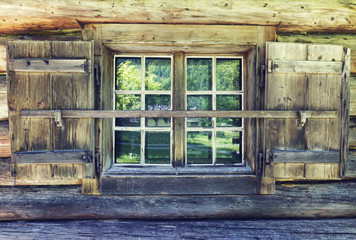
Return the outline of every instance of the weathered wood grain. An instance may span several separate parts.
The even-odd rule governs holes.
[[[273,62],[269,63],[273,66],[268,66],[268,68],[272,71],[276,73],[330,73],[339,74],[342,70],[342,62],[328,61],[306,61],[286,60],[273,60]]]
[[[86,157],[89,156],[87,152],[87,151],[78,150],[74,150],[72,151],[64,151],[42,152],[18,152],[13,154],[12,159],[13,163],[20,164],[61,164],[61,163],[66,164],[70,163],[75,164],[83,164],[87,162],[87,161]]]
[[[101,23],[157,23],[170,24],[234,24],[257,25],[276,25],[280,31],[298,32],[325,31],[353,31],[355,19],[353,2],[332,2],[324,0],[315,0],[303,3],[299,2],[286,2],[282,0],[274,0],[267,3],[261,0],[255,1],[240,1],[234,0],[206,2],[202,0],[194,1],[177,2],[172,0],[168,1],[155,1],[151,0],[142,2],[123,1],[114,3],[108,0],[101,1],[99,5],[93,0],[74,2],[69,0],[59,1],[23,2],[19,4],[15,1],[8,0],[2,4],[0,14],[2,23],[0,29],[0,33],[9,33],[32,30],[53,29],[77,29],[81,27],[78,21],[82,23],[90,23],[94,22]]]
[[[8,116],[7,91],[6,75],[1,75],[0,73],[0,121],[6,121],[8,120]]]
[[[159,111],[131,111],[109,110],[61,110],[62,118],[111,118],[115,117],[117,118],[140,117],[175,117],[179,118],[186,117],[232,117],[255,118],[290,118],[295,119],[300,118],[300,111],[262,111],[264,110],[256,111],[250,110],[234,111],[197,111],[181,110]],[[21,117],[25,119],[28,118],[54,118],[55,110],[46,110],[41,111],[33,110],[23,110],[21,113]],[[305,111],[307,118],[316,119],[321,119],[336,118],[338,113],[335,111]]]
[[[0,187],[0,217],[1,221],[10,220],[32,220],[85,219],[175,219],[240,218],[292,218],[351,217],[356,217],[356,207],[355,203],[356,195],[356,181],[335,181],[323,183],[276,183],[276,195],[224,195],[214,196],[208,195],[194,196],[82,196],[80,187],[66,187],[62,186],[50,187],[17,187],[13,189],[9,187]]]
[[[356,220],[351,218],[342,218],[340,219],[269,219],[247,220],[242,219],[228,220],[191,220],[183,221],[175,220],[167,221],[129,220],[93,220],[71,221],[66,220],[58,221],[25,221],[3,222],[0,225],[0,238],[7,239],[36,239],[43,240],[60,238],[63,239],[97,239],[109,240],[114,239],[125,239],[129,240],[140,239],[146,239],[150,240],[157,239],[239,239],[293,239],[298,240],[311,239],[339,240],[356,238],[355,224]]]
[[[306,43],[323,44],[327,44],[340,45],[351,49],[351,73],[356,73],[356,38],[354,34],[336,33],[289,33],[277,32],[277,42],[291,42]]]
[[[56,127],[52,119],[21,119],[20,111],[24,109],[48,110],[53,109],[94,109],[93,80],[90,73],[56,73],[18,72],[8,67],[7,71],[9,100],[11,147],[12,153],[24,151],[44,151],[86,149],[94,152],[93,128],[92,119],[69,119],[65,120],[66,125],[60,129]],[[92,56],[92,47],[90,42],[78,41],[8,41],[8,63],[12,58],[70,59],[86,59],[91,62]],[[18,184],[79,184],[82,177],[93,176],[94,171],[93,167],[84,168],[82,164],[62,163],[60,164],[16,164],[15,167],[18,179],[23,181]],[[90,168],[90,173],[85,171]],[[14,45],[14,51],[10,51]]]
[[[349,151],[349,152],[347,164],[345,172],[345,176],[346,178],[351,177],[355,178],[356,176],[356,151],[352,150]]]
[[[340,159],[340,153],[337,151],[314,151],[292,150],[282,150],[272,149],[269,154],[271,157],[271,161],[276,162],[291,162],[298,163],[302,162],[306,163],[310,162],[321,163],[339,163]]]
[[[174,71],[173,80],[173,110],[186,110],[186,101],[185,103],[186,90],[185,71],[184,62],[185,60],[183,52],[179,52],[174,54],[174,60],[173,73]],[[185,118],[173,118],[173,141],[172,145],[173,153],[173,167],[183,167],[185,164],[185,141],[186,143],[185,136]],[[184,98],[181,97],[184,96]]]
[[[273,175],[279,179],[339,179],[340,173],[335,172],[340,170],[342,175],[344,154],[347,150],[344,143],[346,143],[342,137],[345,137],[348,129],[345,129],[347,116],[347,107],[348,75],[341,72],[348,68],[345,62],[345,69],[338,68],[338,74],[328,74],[321,72],[317,74],[306,71],[303,73],[298,73],[293,70],[285,74],[272,71],[268,73],[267,86],[266,108],[269,110],[333,110],[338,111],[338,119],[308,119],[303,127],[298,120],[284,119],[267,120],[267,149],[291,150],[334,151],[341,152],[333,157],[332,163],[318,163],[319,159],[309,155],[310,159],[302,158],[298,162],[296,153],[293,157],[294,163],[273,163]],[[321,63],[321,61],[339,61],[348,62],[344,59],[344,49],[340,46],[314,45],[309,44],[287,43],[268,43],[268,60],[273,62],[278,61],[296,62],[296,61],[305,63],[310,62],[315,71],[315,63]],[[274,69],[272,64],[270,70]],[[326,161],[325,157],[321,161]],[[333,165],[335,163],[339,163],[341,167],[337,164]]]
[[[100,183],[101,188],[99,192],[103,195],[158,195],[186,195],[229,194],[256,194],[256,177],[252,175],[202,175],[185,175],[175,176],[170,175],[166,176],[162,175],[157,176],[147,175],[130,176],[110,175],[105,174],[101,176]]]
[[[10,60],[8,68],[9,68],[9,71],[24,72],[49,72],[53,73],[60,72],[66,72],[77,73],[75,72],[84,73],[92,71],[90,68],[91,64],[85,59],[14,59]]]
[[[10,124],[6,121],[0,121],[0,158],[6,157],[10,157],[11,156],[10,145],[9,125]]]

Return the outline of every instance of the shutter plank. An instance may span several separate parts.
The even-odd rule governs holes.
[[[270,153],[270,155],[273,155],[273,162],[289,162],[300,163],[298,162],[305,163],[311,162],[320,163],[338,163],[339,161],[340,153],[337,151],[315,151],[293,150],[279,150],[273,149]]]
[[[85,73],[89,71],[88,66],[91,64],[85,59],[41,59],[30,58],[26,59],[14,59],[14,61],[10,62],[9,69],[10,71],[23,72],[49,72],[53,73],[58,72],[66,72],[81,73]]]
[[[63,157],[57,153],[49,157],[47,151],[87,149],[93,152],[94,139],[91,134],[91,130],[82,124],[77,125],[77,119],[66,119],[64,128],[57,128],[52,119],[21,119],[21,109],[35,110],[72,109],[74,101],[82,98],[82,109],[93,109],[94,90],[85,86],[94,84],[91,73],[92,55],[92,42],[77,41],[73,42],[59,41],[9,41],[7,56],[8,65],[9,111],[11,150],[13,157],[20,159],[15,166],[19,184],[79,184],[82,178],[88,176],[85,172],[85,165],[90,165],[91,169],[93,164],[84,163],[78,157]],[[38,151],[34,154],[24,155],[21,151]],[[80,66],[81,71],[72,70]],[[11,68],[11,64],[19,67]],[[82,121],[91,122],[87,118]],[[30,58],[31,64],[26,64]],[[16,46],[12,53],[12,46]],[[84,94],[88,97],[83,98]]]
[[[266,94],[266,106],[267,110],[285,109],[292,110],[323,111],[338,111],[338,118],[328,119],[308,119],[303,127],[298,126],[298,122],[291,119],[279,120],[267,120],[266,131],[266,149],[278,149],[279,158],[274,159],[273,165],[274,177],[280,179],[339,179],[340,161],[340,148],[342,108],[341,101],[341,72],[343,71],[344,51],[342,46],[315,45],[288,43],[268,43],[267,59],[277,67],[270,66],[271,72],[267,73]]]
[[[273,72],[278,73],[323,73],[338,74],[341,72],[342,68],[342,62],[326,61],[307,61],[287,60],[274,60],[270,63],[273,65],[269,67],[269,69],[273,69]]]
[[[83,158],[83,156],[87,156],[87,151],[83,150],[84,151],[56,151],[50,152],[46,151],[40,152],[19,152],[15,153],[12,155],[12,159],[13,163],[20,164],[34,164],[32,163],[41,164],[69,164],[67,163],[76,164],[83,164],[87,162]]]

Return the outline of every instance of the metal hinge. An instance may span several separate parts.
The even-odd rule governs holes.
[[[100,66],[98,64],[94,64],[94,69],[95,83],[98,88],[101,84],[101,75]]]
[[[85,155],[82,156],[82,158],[85,162],[86,163],[92,163],[93,161],[93,157],[91,156],[93,156],[92,152],[88,151],[87,151]]]
[[[276,159],[276,155],[274,155],[273,150],[270,150],[268,154],[268,156],[266,160],[266,165],[270,165],[274,160],[275,157]]]
[[[265,82],[264,80],[265,76],[265,71],[266,67],[265,65],[261,65],[260,68],[260,77],[259,88],[264,88]]]
[[[261,151],[258,155],[258,173],[261,174],[263,169],[263,154]]]
[[[98,152],[96,153],[95,154],[95,167],[96,175],[99,176],[101,170],[100,157],[100,153]]]

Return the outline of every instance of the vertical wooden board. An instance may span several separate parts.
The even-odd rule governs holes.
[[[356,76],[354,75],[350,77],[350,116],[356,116]]]
[[[303,163],[286,163],[285,168],[285,178],[290,179],[303,179],[305,176],[305,164]]]
[[[342,61],[343,59],[343,48],[342,46],[330,45],[319,45],[309,44],[308,47],[307,52],[308,50],[308,55],[307,60],[320,61]]]
[[[73,109],[73,93],[72,74],[66,74],[60,73],[62,74],[52,74],[52,109],[56,110]],[[52,122],[53,150],[64,150],[73,149],[73,127],[72,125],[75,119],[63,119],[64,127],[60,128],[56,126],[54,121]]]
[[[300,60],[307,60],[307,45],[305,44],[289,43],[283,43],[277,42],[279,43],[274,43],[268,42],[270,43],[267,43],[268,52],[267,59],[279,59]]]
[[[61,58],[78,59],[82,58],[87,59],[92,59],[91,44],[91,42],[85,41],[52,41],[54,42],[50,42],[51,46],[51,54],[52,58]]]
[[[9,105],[9,122],[10,140],[11,152],[24,151],[28,150],[28,138],[27,123],[22,120],[20,115],[20,111],[26,107],[28,99],[27,96],[29,83],[26,79],[27,74],[23,73],[8,72],[8,78],[10,79],[8,87],[9,95],[8,99]]]
[[[308,77],[308,85],[307,108],[309,110],[333,110],[340,111],[340,104],[341,84],[340,75],[309,74]],[[339,137],[340,135],[338,119],[317,119],[319,120],[308,119],[305,129],[306,135],[307,149],[312,150],[339,150],[340,146]]]
[[[186,88],[185,74],[184,61],[185,61],[183,52],[174,53],[174,60],[173,73],[174,71],[173,80],[173,110],[186,110],[185,102]],[[173,145],[172,143],[173,150],[173,166],[177,167],[181,167],[185,165],[185,118],[173,118]]]
[[[94,90],[92,85],[93,83],[90,74],[73,74],[72,78],[73,96],[73,102],[72,109],[79,110],[89,110],[95,108],[94,98]],[[73,140],[74,148],[79,149],[94,149],[94,119],[76,119],[72,122],[73,132]]]
[[[51,85],[50,80],[50,74],[42,73],[29,73],[27,80],[29,82],[28,87],[28,109],[37,110],[50,110],[52,102],[51,99],[52,95],[50,89]],[[22,121],[28,121],[29,127],[29,151],[47,150],[51,148],[51,119],[22,119]]]
[[[84,165],[74,164],[54,164],[52,165],[53,171],[53,178],[59,181],[64,178],[71,178],[80,179],[84,177]]]
[[[285,149],[285,120],[283,119],[267,119],[266,121],[265,119],[266,127],[266,148],[269,150],[273,148],[280,149]]]
[[[286,164],[288,163],[273,163],[273,177],[278,179],[278,178],[282,179],[285,178],[286,174]]]
[[[100,109],[109,110],[113,110],[113,93],[112,95],[113,88],[113,84],[114,74],[113,70],[114,66],[113,67],[114,60],[112,52],[105,48],[103,50],[103,54],[100,60],[100,66],[102,70],[101,73],[102,73],[100,89],[101,89],[100,95],[101,101]],[[100,147],[102,148],[101,155],[102,156],[103,170],[107,169],[112,165],[113,161],[113,130],[112,132],[113,120],[111,119],[102,119],[102,136],[104,136]]]
[[[307,163],[309,164],[305,164],[305,178],[308,179],[325,179],[325,164],[323,163]]]
[[[273,169],[274,167],[273,175],[275,179],[303,179],[304,177],[304,163],[273,163]]]

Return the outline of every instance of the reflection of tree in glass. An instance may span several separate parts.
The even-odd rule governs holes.
[[[162,111],[166,111],[171,109],[171,104],[170,95],[146,95],[145,100],[145,105],[146,103],[145,109],[147,110]],[[153,119],[155,122],[155,127],[163,126],[170,126],[170,118],[149,118],[147,119],[146,120],[146,126],[150,126],[152,125],[148,122]]]
[[[141,59],[139,58],[117,58],[116,61],[116,90],[140,90],[141,88]]]
[[[188,110],[212,110],[212,96],[210,95],[201,95],[199,96],[188,96],[187,101]],[[188,118],[187,122],[189,127],[211,127],[212,123],[211,118]]]
[[[212,59],[202,58],[204,59],[195,58],[197,59],[189,58],[187,60],[187,89],[190,91],[196,91],[211,90],[212,88]]]
[[[146,78],[146,90],[170,90],[171,88],[171,60],[168,58],[146,58],[145,62],[146,68],[146,74],[145,72]]]
[[[240,59],[217,59],[216,68],[216,89],[219,90],[232,91],[241,90],[240,65]]]

